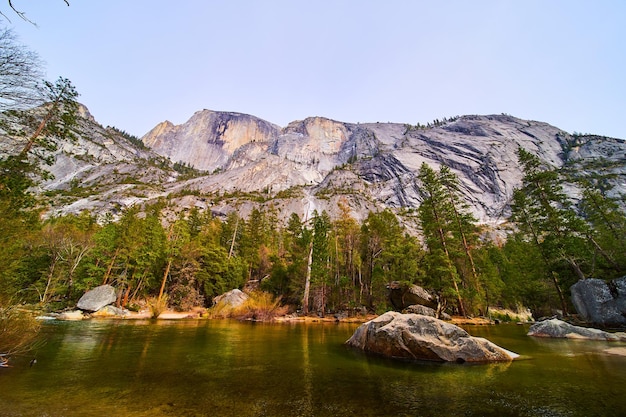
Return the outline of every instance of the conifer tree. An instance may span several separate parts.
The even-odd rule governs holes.
[[[586,279],[581,262],[588,258],[590,252],[587,243],[587,237],[590,232],[584,221],[577,215],[571,202],[564,192],[557,172],[543,167],[538,157],[519,147],[518,157],[524,173],[521,187],[514,192],[512,206],[512,218],[529,241],[538,247],[543,261],[546,265],[558,296],[564,313],[567,313],[567,306],[560,282],[560,277],[564,272],[561,267],[567,265],[572,274],[578,279]],[[569,282],[573,283],[571,277],[567,276]]]
[[[589,239],[593,245],[594,253],[594,274],[601,273],[605,279],[621,277],[626,273],[626,214],[620,208],[617,202],[609,198],[600,188],[593,187],[588,180],[583,186],[581,205],[582,214],[590,227]]]
[[[363,284],[360,257],[359,258],[360,230],[358,222],[351,216],[347,204],[342,202],[339,204],[340,214],[339,218],[335,220],[333,227],[333,248],[335,265],[334,268],[334,276],[337,294],[337,302],[342,305],[346,303],[354,305],[360,305],[363,292]]]
[[[461,279],[453,261],[454,253],[453,234],[455,217],[449,202],[449,192],[435,171],[424,162],[420,168],[418,177],[420,181],[420,190],[423,200],[419,209],[419,217],[428,253],[425,259],[432,285],[440,292],[444,300],[449,295],[453,296],[456,300],[459,313],[465,317],[466,311],[459,284]]]

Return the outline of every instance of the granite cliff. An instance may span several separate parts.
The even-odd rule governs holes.
[[[613,174],[614,192],[623,192],[626,172],[623,162],[626,158],[626,143],[620,140],[590,135],[574,136],[546,123],[519,119],[508,115],[464,116],[438,122],[428,127],[389,123],[345,123],[318,117],[293,122],[282,129],[249,116],[210,112],[208,117],[221,127],[225,117],[230,121],[223,134],[238,135],[239,139],[218,144],[219,162],[214,158],[216,147],[205,153],[184,153],[188,143],[215,143],[213,132],[221,129],[203,127],[204,136],[190,133],[183,137],[178,132],[199,132],[194,126],[199,112],[183,125],[159,132],[156,128],[142,139],[145,143],[159,153],[204,169],[214,170],[214,174],[199,177],[179,185],[206,193],[260,192],[275,205],[300,214],[312,208],[335,212],[338,200],[347,201],[358,219],[369,211],[387,207],[401,211],[417,208],[420,204],[419,185],[416,178],[420,166],[424,161],[434,167],[447,165],[459,176],[467,202],[481,222],[496,223],[507,217],[509,201],[522,176],[515,153],[520,146],[536,154],[550,166],[557,168],[567,168],[578,175],[596,175],[600,171]],[[289,190],[290,199],[275,199]],[[264,127],[256,130],[246,128],[251,125]],[[255,131],[254,136],[241,133]],[[575,196],[577,191],[573,188],[569,191]]]
[[[523,120],[507,115],[461,116],[424,126],[392,123],[348,123],[317,117],[292,122],[283,128],[253,116],[239,113],[201,110],[180,126],[163,121],[139,140],[114,128],[103,128],[82,106],[76,141],[65,145],[51,154],[55,163],[48,168],[55,178],[42,183],[37,191],[46,195],[50,205],[49,216],[88,209],[100,215],[117,215],[124,207],[168,199],[177,211],[196,206],[223,215],[235,209],[245,216],[255,206],[273,207],[284,219],[294,212],[304,217],[314,210],[327,210],[331,216],[338,214],[338,202],[347,204],[355,218],[363,219],[370,210],[391,209],[412,224],[410,218],[421,202],[417,175],[420,165],[425,162],[436,168],[448,165],[459,177],[465,199],[480,222],[499,225],[507,216],[509,201],[522,176],[516,154],[519,146],[536,154],[549,166],[560,169],[572,176],[602,177],[602,187],[612,187],[613,196],[624,196],[626,188],[626,144],[624,140],[591,135],[572,135],[544,122]],[[3,141],[0,153],[11,153],[11,141]],[[579,193],[573,184],[566,189],[574,200]],[[174,162],[181,164],[195,169],[175,170]]]

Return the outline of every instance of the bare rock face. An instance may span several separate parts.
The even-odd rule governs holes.
[[[159,124],[142,138],[144,144],[160,154],[169,158],[174,162],[184,162],[200,170],[213,171],[224,166],[235,152],[245,145],[257,142],[268,142],[278,134],[280,127],[253,116],[237,113],[202,110],[194,114],[188,121],[181,125],[174,125],[168,121]]]
[[[230,112],[198,111],[185,123],[178,125],[165,121],[156,126],[140,140],[118,129],[99,125],[82,105],[75,131],[78,140],[60,143],[58,149],[44,153],[54,164],[41,167],[53,175],[36,187],[35,193],[51,192],[50,216],[79,213],[88,210],[102,219],[111,215],[115,221],[126,207],[148,204],[166,196],[177,209],[202,208],[224,215],[237,209],[245,217],[252,209],[273,207],[285,223],[293,212],[305,218],[314,210],[328,212],[332,219],[339,215],[338,203],[347,204],[352,217],[361,222],[371,211],[391,209],[411,231],[414,221],[403,214],[418,208],[422,200],[418,171],[423,162],[436,169],[447,165],[458,177],[463,198],[479,222],[497,227],[508,216],[512,192],[520,183],[522,174],[516,153],[519,147],[537,155],[549,167],[557,169],[566,165],[569,171],[590,178],[599,173],[606,175],[610,196],[618,197],[626,180],[626,141],[593,135],[572,135],[546,123],[519,119],[508,115],[460,116],[425,127],[398,123],[349,123],[318,117],[291,122],[284,128],[250,115]],[[18,152],[23,148],[23,137],[8,138],[0,142],[0,157]],[[171,163],[181,162],[205,172],[186,174]],[[566,192],[575,200],[581,194],[574,183],[566,185]],[[238,195],[230,199],[216,198],[226,194]]]
[[[576,326],[557,319],[551,319],[538,322],[534,324],[529,328],[527,335],[537,337],[560,338],[597,340],[608,341],[626,341],[626,333],[610,333],[598,329]]]
[[[78,309],[85,311],[95,312],[116,301],[117,298],[115,288],[109,285],[102,285],[86,292],[79,300],[77,304]]]
[[[539,156],[547,166],[558,168],[574,162],[581,173],[589,169],[589,162],[599,157],[606,159],[616,184],[626,178],[626,170],[618,159],[626,153],[626,142],[607,138],[574,136],[546,123],[522,120],[508,115],[464,116],[427,128],[395,123],[346,123],[318,117],[293,122],[283,129],[250,116],[236,114],[203,111],[198,113],[183,125],[162,124],[144,137],[144,143],[160,154],[205,170],[219,169],[219,173],[194,180],[182,186],[210,193],[219,193],[236,191],[259,192],[272,196],[288,190],[302,190],[305,194],[323,197],[306,200],[305,204],[315,204],[318,211],[325,210],[330,213],[337,204],[331,197],[351,194],[349,204],[355,218],[362,218],[368,210],[416,208],[422,203],[417,176],[420,166],[424,162],[435,168],[446,164],[458,176],[462,193],[472,212],[481,223],[496,224],[507,216],[511,196],[523,176],[517,157],[519,146]]]
[[[388,312],[360,326],[346,343],[349,346],[368,352],[391,358],[456,362],[477,362],[510,361],[520,356],[502,348],[483,338],[473,337],[459,327],[432,317],[414,314],[403,314],[395,312]]]
[[[626,276],[618,279],[607,282],[603,280],[591,278],[579,281],[570,288],[572,302],[579,315],[585,320],[598,326],[613,327],[626,326]]]

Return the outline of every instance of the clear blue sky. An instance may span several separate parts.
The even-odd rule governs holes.
[[[44,59],[48,78],[67,77],[75,84],[84,103],[99,122],[142,136],[159,122],[184,123],[196,110],[207,109],[249,113],[285,127],[288,122],[310,116],[323,116],[346,122],[377,122],[423,123],[449,115],[506,113],[523,118],[544,121],[565,130],[626,138],[626,1],[554,0],[434,0],[430,1],[408,0],[196,0],[69,0],[70,8],[61,0],[14,0],[14,4],[39,26],[35,27],[21,20],[0,3],[0,9],[11,18],[11,26],[23,42]]]

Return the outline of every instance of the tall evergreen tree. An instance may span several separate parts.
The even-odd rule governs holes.
[[[339,218],[335,220],[333,227],[332,244],[334,256],[334,278],[336,290],[336,303],[340,305],[344,305],[348,304],[354,306],[360,305],[363,293],[363,284],[361,264],[361,259],[359,255],[360,237],[360,228],[358,223],[350,214],[348,206],[340,202],[339,207],[341,213]]]
[[[593,274],[601,274],[603,278],[608,279],[620,277],[626,274],[626,214],[620,208],[617,202],[609,198],[601,189],[591,186],[590,182],[586,182],[583,187],[582,199],[580,204],[583,217],[588,223],[590,227],[590,240],[594,249]]]
[[[585,279],[582,262],[589,258],[590,252],[586,242],[590,232],[584,221],[577,215],[571,202],[564,192],[557,172],[543,166],[538,157],[519,147],[518,157],[524,173],[521,187],[514,191],[512,206],[512,218],[529,241],[538,247],[542,259],[546,266],[560,301],[563,312],[567,313],[567,304],[559,281],[564,277],[570,285],[575,281],[571,278]],[[568,266],[570,273],[562,267]]]
[[[457,249],[453,243],[456,218],[450,205],[449,192],[435,171],[424,162],[420,168],[418,177],[420,181],[420,192],[423,199],[419,209],[419,218],[426,246],[428,250],[425,261],[430,279],[430,285],[437,290],[440,295],[440,300],[444,301],[452,297],[455,299],[458,310],[461,315],[466,315],[466,310],[460,286],[461,279],[453,260],[457,255],[454,251]]]

